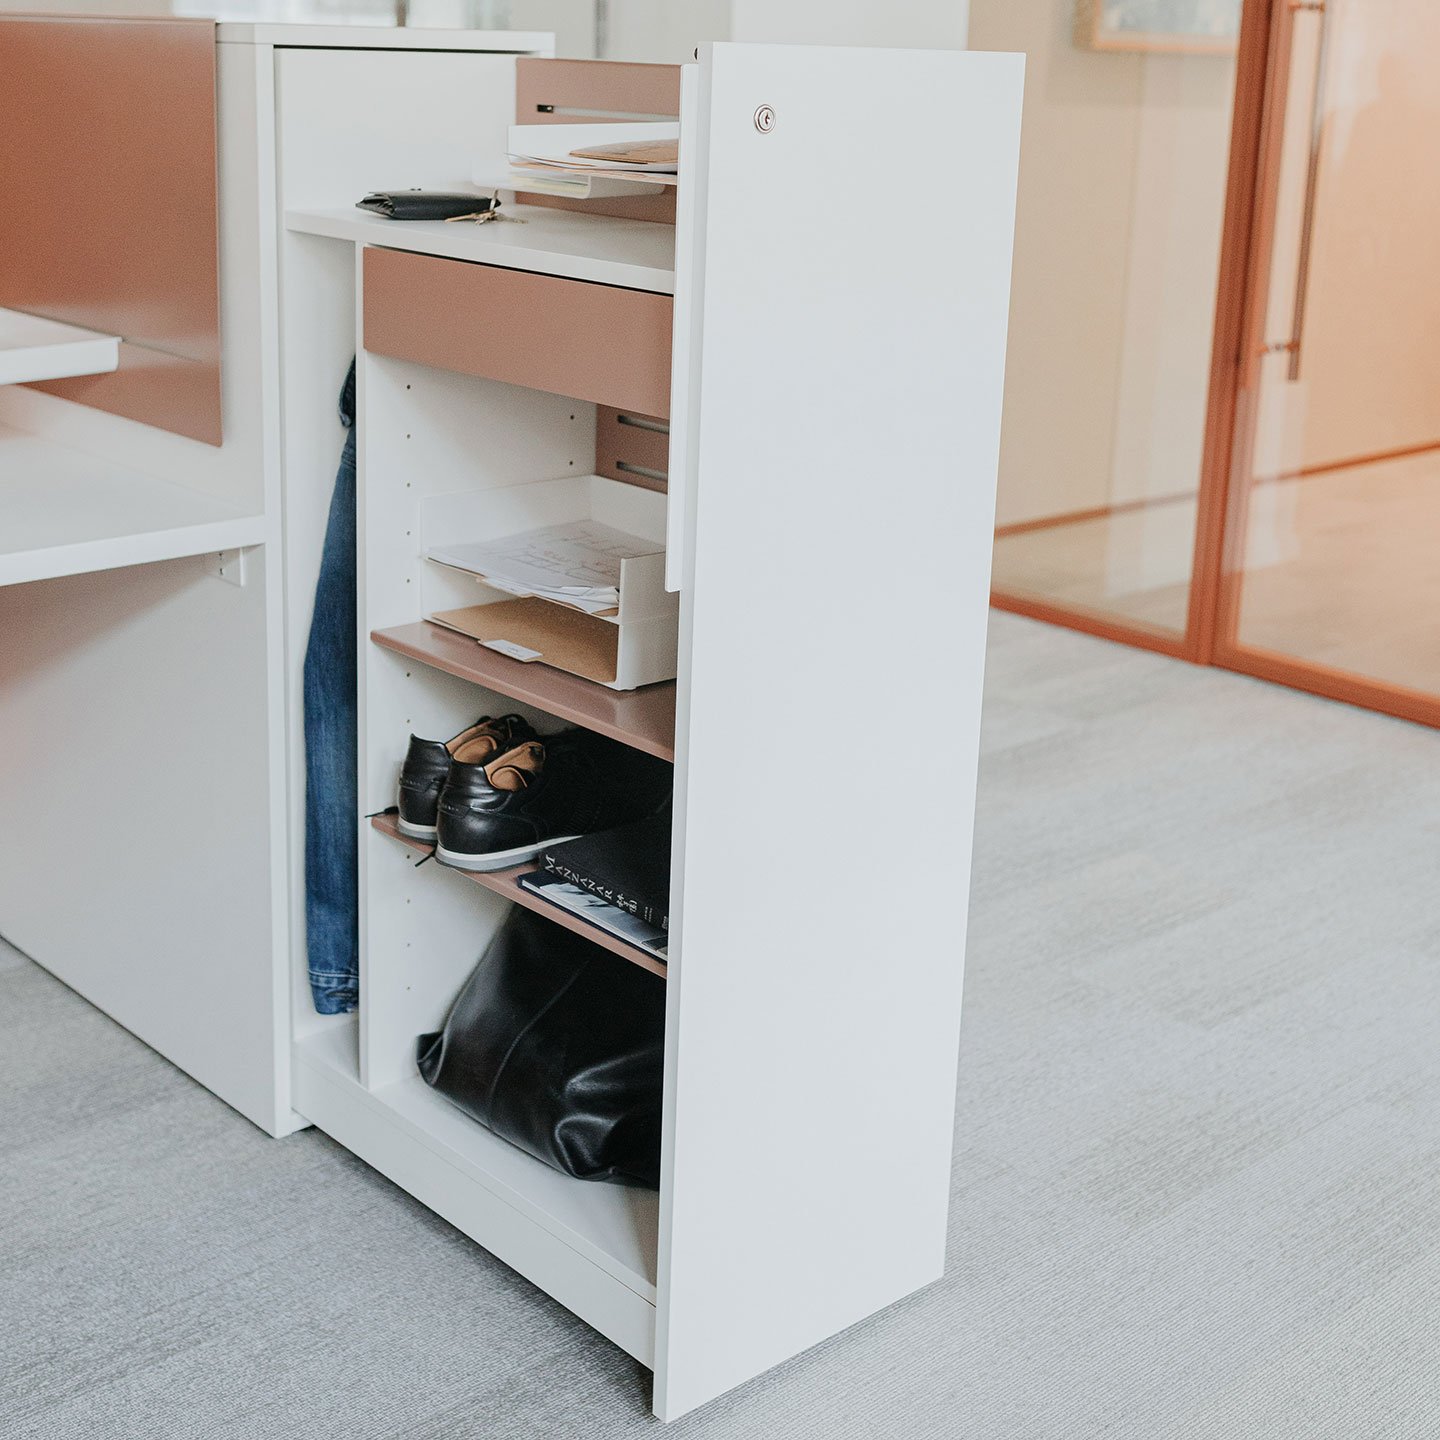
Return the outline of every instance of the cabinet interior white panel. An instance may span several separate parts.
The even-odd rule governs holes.
[[[280,192],[282,209],[339,207],[348,211],[369,191],[412,188],[467,189],[476,150],[515,120],[515,57],[447,51],[399,51],[348,49],[281,49],[275,57],[280,135]]]
[[[267,27],[265,36],[280,48],[264,52],[274,73],[278,185],[282,206],[332,206],[345,216],[361,216],[353,204],[372,189],[463,185],[482,137],[503,132],[515,117],[514,54],[467,52],[464,45],[505,50],[549,49],[548,37],[436,33],[420,37],[423,48],[395,49],[417,43],[409,32],[342,33],[338,46],[334,30],[306,34],[295,27]],[[289,867],[288,929],[294,954],[293,997],[296,1034],[307,1034],[322,1025],[310,1002],[304,968],[304,773],[302,669],[334,476],[345,434],[337,417],[337,395],[357,342],[355,309],[357,254],[354,243],[281,229],[277,233],[280,273],[280,351],[286,403],[283,450],[285,537]],[[241,39],[240,29],[222,26],[222,40]]]
[[[303,669],[334,482],[346,434],[338,413],[339,394],[355,348],[355,260],[353,247],[301,235],[280,234],[280,363],[285,382],[285,423],[282,434],[283,511],[285,602],[286,766],[289,883],[287,925],[292,954],[294,1034],[304,1034],[327,1022],[315,1014],[305,964],[305,758],[303,696]]]
[[[589,473],[594,459],[594,405],[362,352],[359,375],[361,410],[359,500],[362,810],[368,814],[394,804],[399,773],[411,733],[443,741],[484,714],[523,712],[543,730],[559,729],[559,721],[370,644],[371,630],[413,623],[435,607],[479,603],[490,593],[424,559],[427,501]],[[437,1025],[507,911],[503,900],[432,864],[417,871],[410,853],[371,831],[362,845],[362,1075],[372,1088],[414,1075],[415,1035]]]
[[[657,1413],[671,1419],[942,1274],[1018,147],[1022,62],[1020,56],[718,45],[702,51],[697,122],[704,188],[691,234],[701,262],[677,267],[700,276],[698,340],[677,336],[676,365],[698,366],[693,472],[687,476],[677,788],[681,796],[669,987],[666,1149],[657,1348]],[[921,195],[901,234],[867,182],[881,174],[896,205]]]
[[[433,862],[417,865],[418,855],[366,826],[361,836],[362,892],[361,980],[362,996],[361,1077],[369,1087],[381,1086],[416,1074],[416,1037],[440,1027],[454,999],[509,909],[499,896],[466,881]],[[444,740],[473,722],[480,713],[498,714],[515,709],[510,702],[371,646],[366,693],[374,699],[367,732],[378,737],[380,724],[373,716],[396,717],[398,742],[381,737],[366,755],[373,789],[361,807],[370,813],[394,804],[400,765],[410,732]]]

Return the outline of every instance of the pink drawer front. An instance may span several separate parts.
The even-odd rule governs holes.
[[[668,296],[399,251],[367,247],[364,252],[363,343],[367,351],[663,418],[669,414],[672,299]]]

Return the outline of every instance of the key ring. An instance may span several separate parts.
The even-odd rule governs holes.
[[[489,208],[469,215],[459,215],[447,217],[444,223],[450,223],[458,221],[479,224],[489,223],[497,220],[512,223],[526,223],[522,217],[502,213],[501,208],[502,203],[497,192],[493,197]]]

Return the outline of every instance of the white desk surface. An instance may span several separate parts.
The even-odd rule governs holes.
[[[113,372],[119,364],[119,338],[14,310],[0,309],[0,385],[5,385]]]
[[[507,213],[518,214],[525,222],[499,221],[479,225],[468,222],[406,222],[389,220],[357,209],[287,210],[284,220],[288,230],[348,241],[666,294],[674,293],[674,230],[671,225],[590,215],[506,202]]]
[[[64,446],[6,427],[0,427],[0,586],[260,544],[266,536],[263,516],[247,516],[227,503]]]

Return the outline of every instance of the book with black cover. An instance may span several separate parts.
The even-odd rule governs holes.
[[[660,814],[632,824],[562,842],[542,852],[540,858],[545,871],[593,894],[661,930],[668,929],[672,810],[667,806]]]
[[[546,901],[631,944],[660,960],[668,960],[667,932],[647,923],[631,912],[608,903],[595,894],[570,884],[557,875],[542,870],[525,873],[518,877],[520,885],[542,897]]]

